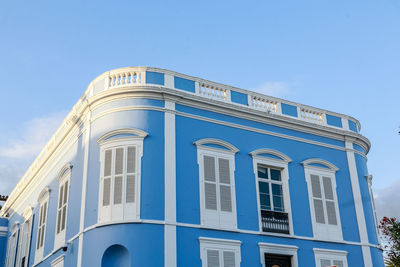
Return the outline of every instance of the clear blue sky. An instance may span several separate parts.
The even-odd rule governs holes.
[[[393,202],[389,197],[397,197],[400,203],[399,142],[400,59],[400,0],[364,1],[270,1],[49,1],[4,1],[0,9],[0,190],[7,194],[29,164],[69,110],[82,94],[92,79],[105,71],[118,67],[143,65],[165,68],[251,90],[256,90],[275,96],[354,116],[362,123],[362,133],[372,141],[372,148],[369,157],[369,172],[374,175],[374,188],[378,195],[377,204],[384,207]],[[400,207],[396,214],[400,216]]]

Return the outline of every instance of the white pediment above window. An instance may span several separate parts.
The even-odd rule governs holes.
[[[225,141],[219,139],[211,138],[204,138],[206,139],[201,139],[194,142],[195,145],[199,148],[207,149],[212,150],[216,150],[214,149],[221,150],[225,150],[226,152],[230,152],[234,154],[238,152],[240,150],[233,145]]]
[[[304,161],[301,164],[306,168],[312,168],[321,169],[327,171],[336,172],[340,169],[333,164],[325,160],[316,158],[312,158]]]
[[[262,148],[263,149],[258,149],[253,151],[249,153],[252,157],[266,157],[275,159],[282,160],[288,163],[292,161],[291,158],[281,152],[272,149]]]
[[[97,141],[101,145],[105,144],[109,142],[120,141],[127,139],[132,140],[132,139],[143,140],[147,135],[148,137],[148,133],[144,131],[139,129],[127,128],[122,128],[124,129],[119,129],[108,132],[100,137]]]

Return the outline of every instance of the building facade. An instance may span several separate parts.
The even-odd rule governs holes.
[[[360,123],[352,117],[161,69],[147,67],[120,68],[103,74],[90,83],[89,87],[11,193],[0,214],[0,266],[10,267],[43,266],[147,266],[249,267],[260,266],[304,267],[351,266],[384,266],[377,236],[376,220],[371,189],[371,176],[367,169],[367,156],[370,146],[369,140],[360,134]]]

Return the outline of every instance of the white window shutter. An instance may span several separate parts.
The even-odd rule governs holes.
[[[320,262],[321,267],[330,267],[331,265],[331,261],[326,259],[321,259]]]
[[[320,182],[319,176],[315,175],[311,175],[311,181],[312,191],[313,197],[318,198],[322,198],[322,196]]]
[[[134,203],[135,201],[135,175],[127,175],[126,190],[126,203]]]
[[[230,171],[229,160],[221,158],[218,159],[219,171],[219,182],[225,184],[230,184]]]
[[[220,195],[221,211],[228,212],[232,212],[232,201],[231,190],[231,186],[220,185]]]
[[[112,154],[112,150],[107,150],[105,151],[104,164],[104,177],[111,176],[111,168]]]
[[[205,203],[205,208],[209,210],[217,210],[217,201],[216,188],[216,184],[212,183],[205,183],[204,185]]]
[[[115,160],[115,175],[121,175],[123,173],[123,169],[124,153],[124,149],[122,148],[118,148],[116,149]]]
[[[343,261],[341,260],[333,260],[333,265],[339,267],[343,267],[344,265]]]
[[[326,206],[328,221],[329,224],[333,225],[337,225],[336,211],[335,204],[333,201],[326,201]]]
[[[130,146],[129,148],[128,146],[127,161],[127,173],[132,173],[136,172],[136,147]]]
[[[123,185],[122,176],[116,176],[114,180],[114,204],[121,204],[122,202],[122,187]]]
[[[325,198],[329,200],[334,200],[333,193],[331,178],[327,177],[323,177],[323,182],[324,188]]]
[[[105,178],[103,181],[103,206],[108,206],[110,205],[110,201],[111,185],[111,178]]]
[[[232,251],[223,251],[223,255],[224,267],[236,267],[235,262],[235,253]]]
[[[220,261],[219,263],[220,258],[219,255],[219,251],[217,250],[207,250],[207,267],[220,267]]]
[[[214,182],[216,181],[216,177],[215,172],[216,174],[215,162],[215,158],[211,156],[204,156],[204,178],[206,181],[210,181]]]
[[[320,180],[319,176],[315,175],[311,175],[311,183],[313,199],[314,209],[316,222],[324,224],[325,222],[324,207],[322,198],[322,194]]]

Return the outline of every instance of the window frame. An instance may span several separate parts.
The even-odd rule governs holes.
[[[106,223],[130,220],[140,220],[141,186],[141,163],[143,155],[143,137],[129,136],[130,137],[118,138],[112,138],[100,143],[100,164],[98,210],[98,223]],[[124,148],[124,156],[122,190],[122,200],[121,204],[114,204],[113,201],[114,190],[112,190],[115,177],[115,173],[113,173],[115,158],[115,153],[112,151],[111,166],[110,197],[109,210],[110,208],[110,216],[105,217],[106,208],[103,207],[104,170],[105,158],[105,153],[108,149],[114,151],[118,148]],[[128,214],[129,209],[126,206],[126,180],[128,175],[126,171],[127,149],[130,145],[135,147],[135,162],[136,166],[135,179],[135,199],[133,205],[134,209],[132,214]],[[115,205],[121,205],[120,209],[123,215],[117,216],[122,218],[113,219],[113,212],[116,208]]]
[[[235,176],[235,154],[238,150],[236,151],[228,150],[221,148],[213,147],[202,144],[203,145],[197,145],[197,161],[199,168],[199,182],[200,200],[201,226],[208,227],[216,229],[237,229],[237,216],[236,199]],[[230,176],[231,198],[232,210],[231,215],[232,219],[228,218],[223,221],[231,221],[231,224],[221,223],[221,217],[224,218],[224,213],[218,204],[220,200],[219,199],[220,193],[218,189],[216,190],[217,196],[216,195],[217,203],[217,211],[219,218],[219,223],[214,223],[207,218],[207,211],[205,207],[205,200],[204,193],[205,195],[204,163],[204,156],[208,156],[215,157],[216,161],[221,158],[229,160]],[[228,212],[225,212],[227,217],[228,217]],[[217,171],[217,165],[215,165],[216,169]],[[219,180],[218,183],[215,184],[219,184]]]
[[[310,214],[312,225],[314,238],[331,241],[338,241],[343,240],[343,234],[340,214],[338,198],[337,194],[336,173],[339,169],[332,164],[324,160],[318,159],[311,159],[301,163],[304,165],[305,178],[307,185],[309,204],[310,210]],[[315,175],[319,177],[321,189],[322,196],[325,195],[323,183],[321,177],[326,177],[330,178],[332,187],[333,195],[335,206],[335,210],[337,225],[335,226],[328,223],[327,213],[326,208],[326,197],[321,198],[323,202],[325,223],[317,223],[316,219],[313,194],[311,182],[311,175]],[[323,165],[324,167],[316,165],[311,164],[316,164]]]
[[[240,267],[241,261],[241,246],[242,242],[238,240],[225,239],[221,239],[205,237],[199,237],[200,247],[200,258],[202,263],[202,267],[208,267],[207,260],[207,251],[210,250],[217,250],[219,253],[219,257],[221,260],[221,252],[227,251],[234,252],[235,254],[235,267]],[[223,267],[221,264],[221,262],[219,267]]]
[[[28,206],[23,213],[24,222],[20,227],[20,232],[19,236],[17,253],[16,262],[16,266],[21,266],[22,260],[25,257],[24,265],[21,267],[27,267],[29,263],[29,259],[31,242],[32,237],[33,221],[33,216],[32,207]],[[26,254],[21,254],[23,250],[22,245],[25,245],[24,252]]]
[[[19,232],[19,222],[15,222],[10,229],[10,236],[8,237],[7,244],[6,258],[4,267],[14,267],[16,263],[17,257],[18,248]]]
[[[253,159],[253,169],[256,189],[257,201],[257,208],[259,228],[259,233],[269,233],[278,234],[280,233],[269,232],[265,232],[262,230],[261,205],[259,196],[260,196],[259,184],[258,169],[259,165],[274,169],[281,169],[281,180],[283,195],[284,213],[288,213],[289,229],[289,234],[281,234],[287,236],[293,236],[293,226],[291,206],[289,184],[289,172],[288,165],[291,161],[291,159],[279,152],[274,150],[266,149],[261,149],[250,153]],[[271,155],[280,158],[273,158],[269,156],[260,156],[263,155]]]
[[[48,214],[49,204],[49,197],[50,191],[48,187],[45,187],[39,195],[38,201],[39,205],[39,210],[36,237],[36,241],[34,245],[35,247],[35,263],[38,263],[43,257],[44,248],[45,244],[47,227]],[[43,237],[43,244],[42,246],[38,247],[39,237],[39,231],[40,227],[42,227]],[[41,223],[43,214],[44,212],[45,216],[43,220],[44,222],[42,225]],[[42,207],[46,206],[45,207],[45,209],[43,207],[43,212],[41,215]]]
[[[347,256],[348,252],[346,251],[338,250],[334,250],[317,248],[313,248],[315,260],[316,267],[321,267],[321,263],[320,260],[322,259],[326,259],[331,261],[333,266],[333,261],[336,260],[344,262],[343,263],[343,267],[348,267]]]
[[[54,245],[54,250],[65,245],[66,231],[68,223],[67,224],[68,216],[68,205],[69,199],[71,178],[72,166],[70,163],[66,163],[59,173],[57,179],[59,183],[57,203],[55,232]],[[58,228],[58,224],[60,219],[59,212],[61,209],[61,215],[65,222],[64,224],[64,228],[57,232]],[[67,183],[67,195],[65,201],[65,186]],[[62,197],[61,194],[61,189],[63,186]],[[60,208],[60,201],[62,198],[62,203]],[[65,213],[62,211],[65,206]]]
[[[276,244],[270,243],[259,242],[258,245],[260,249],[260,259],[262,267],[266,267],[265,260],[265,254],[275,254],[285,256],[291,256],[291,265],[294,267],[298,267],[298,258],[297,254],[298,248],[297,246],[287,245]]]

